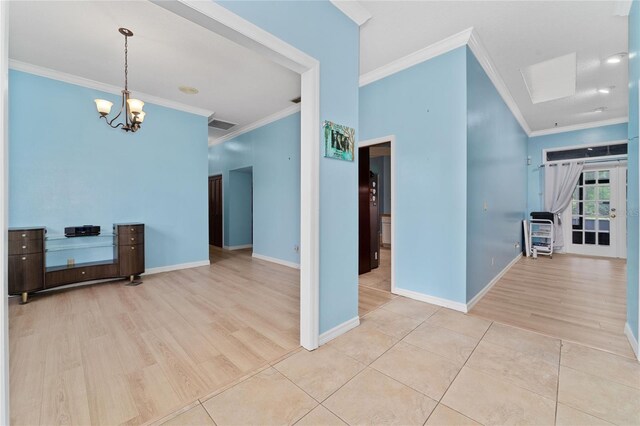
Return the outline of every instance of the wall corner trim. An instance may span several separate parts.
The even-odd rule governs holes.
[[[225,135],[215,139],[211,139],[208,145],[211,146],[219,144],[237,137],[243,134],[261,127],[301,111],[301,104],[296,104],[249,124],[244,125],[233,131]]]
[[[444,307],[465,313],[467,312],[467,306],[465,303],[457,302],[451,300],[428,295],[421,293],[396,287],[395,291],[392,293],[412,299]]]
[[[359,82],[360,87],[364,86],[416,65],[460,47],[467,45],[474,29],[471,27],[428,46],[366,73],[360,75]]]
[[[350,330],[360,325],[360,319],[358,315],[342,323],[323,333],[319,337],[319,345],[322,345],[336,338]]]
[[[223,249],[226,250],[232,251],[237,250],[252,248],[253,246],[253,244],[244,244],[246,245],[227,246],[223,246]]]
[[[365,23],[372,18],[372,14],[358,1],[354,0],[345,1],[335,0],[331,0],[331,3],[349,18],[359,26],[361,26]]]
[[[147,269],[144,275],[149,275],[166,272],[184,269],[206,266],[210,266],[210,260],[204,260],[200,261],[178,264],[165,266],[152,268]]]
[[[501,278],[524,256],[520,253],[504,267],[486,286],[467,303],[467,312],[471,310],[475,304],[477,304]]]
[[[254,258],[265,261],[278,264],[284,266],[296,269],[300,269],[300,264],[298,263],[288,261],[260,254],[254,252],[252,255]]]
[[[83,87],[121,96],[122,88],[71,74],[11,59],[9,61],[9,68],[14,70],[32,74],[42,77],[48,78]],[[188,105],[137,91],[135,91],[136,96],[148,103],[207,117],[211,116],[215,112],[204,109]]]
[[[624,333],[626,336],[638,361],[640,361],[640,357],[638,341],[633,334],[631,330],[630,326],[628,322],[626,322],[625,325],[624,329]]]

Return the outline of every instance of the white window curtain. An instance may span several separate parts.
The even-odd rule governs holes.
[[[554,250],[561,249],[564,245],[564,241],[561,216],[565,209],[569,207],[573,193],[580,175],[584,168],[584,163],[572,162],[553,165],[547,165],[544,170],[544,205],[545,211],[555,214],[554,239]]]

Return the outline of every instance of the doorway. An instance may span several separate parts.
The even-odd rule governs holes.
[[[359,310],[362,315],[374,309],[390,300],[393,289],[392,280],[392,227],[393,217],[392,200],[394,194],[392,172],[392,138],[385,138],[380,140],[361,142],[358,150],[359,196],[359,297]]]
[[[571,225],[563,228],[566,253],[603,257],[626,258],[626,202],[627,170],[626,163],[606,163],[585,165],[585,169],[580,176],[572,197],[571,205],[563,214],[563,222]]]
[[[220,174],[215,176],[210,176],[208,181],[209,231],[209,245],[221,248],[223,247],[223,204],[222,181],[222,177]]]

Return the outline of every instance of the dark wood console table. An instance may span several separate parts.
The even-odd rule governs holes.
[[[113,227],[113,234],[89,237],[60,237],[46,236],[46,227],[9,228],[8,271],[9,294],[22,296],[22,304],[28,301],[28,294],[42,290],[85,281],[115,278],[129,278],[129,284],[139,284],[136,278],[145,271],[144,242],[144,223],[115,223]],[[71,249],[76,250],[82,249],[83,245],[55,247],[55,242],[80,241],[91,238],[106,238],[104,243],[83,246],[89,248],[113,246],[114,254],[111,260],[46,267],[46,251]],[[54,247],[49,247],[48,243]]]

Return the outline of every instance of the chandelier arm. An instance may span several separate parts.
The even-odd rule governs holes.
[[[114,125],[112,124],[115,119],[110,121],[105,117],[107,116],[101,116],[101,118],[105,119],[106,123],[112,128],[116,129],[123,125],[123,123],[119,123],[116,125]]]

